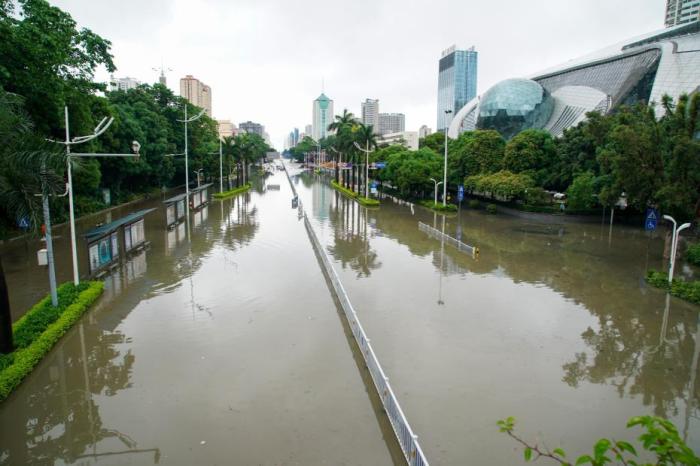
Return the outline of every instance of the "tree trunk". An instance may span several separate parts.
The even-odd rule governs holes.
[[[0,353],[10,353],[14,348],[13,341],[11,312],[10,311],[9,296],[7,287],[1,257],[0,259]]]

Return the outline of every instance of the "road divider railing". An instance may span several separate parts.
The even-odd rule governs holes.
[[[375,387],[407,463],[410,466],[428,466],[428,462],[418,442],[418,436],[414,434],[399,403],[386,375],[381,366],[368,337],[346,292],[330,260],[318,238],[312,225],[305,211],[303,211],[304,224],[313,247],[320,260],[323,269],[331,284],[331,290],[337,298],[367,367]],[[285,170],[295,196],[297,195],[285,164]]]
[[[460,251],[465,252],[472,255],[473,258],[478,258],[480,253],[479,248],[474,246],[469,245],[446,234],[439,230],[421,222],[418,222],[418,228],[430,236],[439,240],[444,240],[448,244],[456,248]]]

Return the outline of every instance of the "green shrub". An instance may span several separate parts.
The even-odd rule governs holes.
[[[528,188],[525,192],[524,196],[526,204],[537,206],[543,205],[546,206],[551,204],[551,197],[543,188],[539,187],[532,188]]]
[[[245,185],[235,188],[231,190],[213,194],[213,197],[217,199],[223,199],[242,193],[248,191],[251,187],[250,183]]]
[[[486,211],[490,214],[496,214],[498,210],[497,211],[497,206],[494,204],[491,203],[486,206]]]
[[[651,285],[658,288],[669,290],[672,295],[691,302],[700,304],[700,281],[689,281],[674,279],[669,288],[668,278],[668,274],[651,270],[647,273],[646,281]]]
[[[475,199],[471,199],[468,203],[469,208],[474,209],[479,209],[480,207],[480,203],[479,201]]]
[[[595,177],[590,171],[577,176],[567,190],[567,203],[570,208],[576,210],[584,210],[591,209],[595,204]]]
[[[686,253],[686,257],[688,261],[692,264],[700,266],[700,243],[696,243],[689,246]]]
[[[493,196],[499,196],[507,200],[523,197],[528,190],[535,187],[534,182],[530,176],[520,173],[514,173],[507,171],[501,171],[495,173],[474,175],[466,178],[464,184],[465,188],[473,192],[485,193],[489,193]]]
[[[71,283],[64,284],[58,288],[59,305],[54,308],[49,297],[44,298],[13,325],[16,348],[14,352],[0,356],[0,401],[4,400],[21,382],[56,343],[102,293],[103,287],[103,282],[84,282],[76,287]]]

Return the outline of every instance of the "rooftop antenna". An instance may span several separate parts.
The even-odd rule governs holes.
[[[170,68],[166,68],[164,67],[162,57],[161,60],[161,64],[160,68],[152,68],[153,71],[160,71],[159,82],[161,84],[165,86],[167,85],[165,72],[168,71],[174,71]]]

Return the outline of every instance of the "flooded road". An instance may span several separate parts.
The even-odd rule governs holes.
[[[576,455],[587,453],[600,436],[629,439],[639,434],[623,428],[629,416],[653,413],[673,420],[691,447],[700,449],[697,376],[700,351],[698,308],[645,285],[646,270],[665,268],[663,232],[651,236],[638,229],[606,225],[541,222],[468,210],[447,218],[397,200],[384,199],[379,209],[366,209],[333,191],[320,177],[296,172],[293,181],[320,239],[329,254],[431,465],[523,464],[521,450],[496,428],[496,420],[514,415],[521,435]],[[348,332],[331,297],[301,221],[290,205],[291,189],[282,171],[247,195],[212,204],[192,215],[190,243],[185,224],[168,231],[160,199],[81,221],[82,230],[142,208],[159,207],[145,217],[149,250],[131,259],[106,279],[105,295],[0,408],[0,464],[393,464],[401,461]],[[47,293],[46,270],[35,265],[36,242],[5,244],[3,252],[14,307],[25,309]],[[418,230],[419,221],[481,249],[476,258]],[[70,281],[70,259],[65,229],[58,229],[59,281]],[[678,263],[676,272],[691,275],[698,271]],[[78,249],[85,262],[85,244]]]
[[[151,206],[159,208],[146,216],[146,236],[151,248],[130,260],[107,278],[104,296],[62,340],[0,408],[0,464],[221,464],[301,465],[310,464],[394,464],[397,454],[375,409],[348,337],[297,212],[290,208],[291,190],[282,171],[265,181],[280,186],[280,190],[267,190],[260,183],[252,193],[213,203],[192,215],[190,243],[184,223],[170,232],[165,226],[165,213],[159,200],[112,212],[114,220],[129,211]],[[35,245],[15,243],[8,246],[8,280],[14,304],[37,301],[33,294],[45,295],[44,269],[32,266]],[[57,244],[60,281],[70,280],[69,249],[60,239]],[[81,227],[93,226],[96,219],[87,219]]]
[[[650,236],[638,229],[615,226],[609,236],[608,224],[550,224],[469,210],[446,218],[416,206],[386,198],[379,209],[366,209],[338,194],[317,176],[306,174],[295,179],[297,189],[353,303],[431,465],[484,464],[523,464],[521,449],[497,429],[496,421],[511,415],[518,419],[517,430],[526,438],[578,455],[590,452],[593,444],[603,436],[619,439],[637,438],[638,432],[625,429],[626,420],[634,415],[654,414],[670,418],[696,452],[700,447],[699,395],[696,381],[700,349],[698,307],[668,296],[643,281],[647,268],[665,269],[663,233]],[[477,259],[418,230],[419,220],[481,249]],[[694,270],[677,264],[678,273],[692,274]]]

